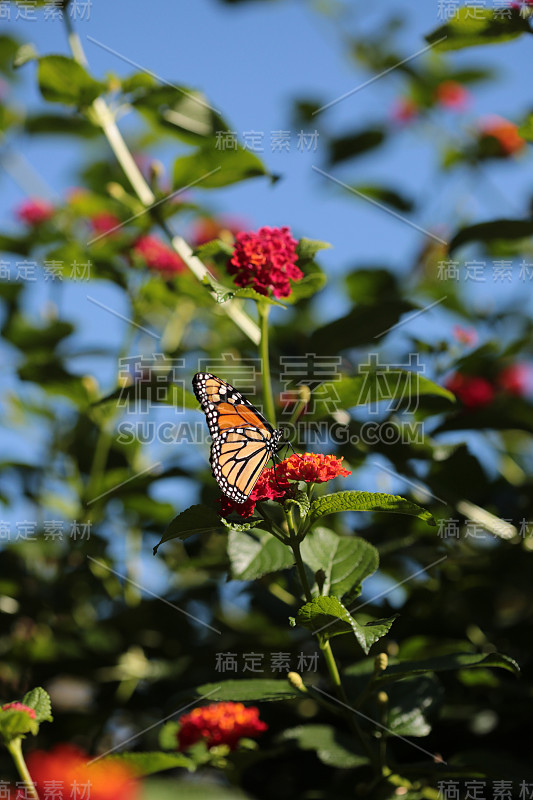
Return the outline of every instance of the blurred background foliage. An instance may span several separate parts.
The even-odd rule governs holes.
[[[2,505],[0,687],[5,702],[39,683],[52,695],[55,722],[40,729],[39,748],[70,740],[95,753],[107,750],[182,706],[198,686],[231,677],[255,677],[242,672],[244,653],[264,654],[262,677],[281,677],[270,669],[270,653],[313,656],[316,644],[305,631],[287,626],[298,605],[294,576],[288,569],[253,581],[235,580],[225,534],[214,533],[165,544],[154,559],[151,552],[172,516],[195,502],[213,504],[219,494],[208,470],[206,445],[144,441],[139,422],[204,424],[190,395],[190,378],[226,353],[229,366],[257,356],[255,345],[180,260],[159,249],[153,258],[138,248],[140,237],[157,236],[160,249],[176,234],[197,248],[216,237],[231,247],[233,233],[251,223],[216,212],[204,190],[210,188],[222,209],[227,185],[253,179],[263,193],[283,190],[283,175],[241,142],[231,151],[216,145],[232,127],[201,93],[129,68],[98,80],[66,58],[32,51],[30,27],[19,23],[0,37],[2,164],[29,189],[13,153],[30,137],[65,137],[80,143],[76,190],[28,212],[2,228],[3,437],[6,443],[0,486]],[[353,229],[345,229],[352,265],[321,259],[329,288],[273,313],[271,364],[279,393],[279,356],[305,357],[309,353],[339,357],[345,382],[376,352],[381,364],[422,364],[425,375],[456,393],[455,407],[444,397],[422,396],[416,407],[374,407],[373,418],[397,427],[409,420],[422,423],[423,438],[415,442],[299,442],[300,448],[342,454],[353,475],[341,488],[370,489],[375,481],[430,508],[438,523],[436,530],[413,518],[347,514],[327,521],[338,533],[362,535],[380,551],[380,568],[361,598],[374,618],[400,613],[391,634],[375,647],[394,658],[423,659],[455,653],[505,653],[520,664],[521,678],[501,669],[451,670],[396,684],[386,725],[447,760],[444,768],[397,737],[389,741],[390,752],[412,784],[405,797],[434,797],[439,776],[465,776],[533,782],[530,741],[532,686],[531,641],[533,518],[531,475],[533,420],[531,373],[533,267],[531,193],[507,201],[507,186],[531,167],[532,108],[517,107],[515,119],[473,119],[466,110],[480,87],[499,80],[491,52],[530,32],[530,22],[515,9],[508,15],[437,21],[417,49],[435,45],[417,59],[401,45],[406,21],[385,9],[373,33],[365,29],[365,7],[315,3],[307,11],[318,25],[332,24],[358,85],[389,69],[382,81],[395,81],[396,100],[371,123],[338,124],[325,106],[334,96],[295,97],[284,124],[320,133],[314,166],[328,175],[320,191],[355,207]],[[339,721],[310,698],[261,704],[261,714],[270,727],[250,765],[242,764],[242,792],[256,798],[341,798],[364,792],[366,775],[339,746]],[[366,198],[413,229],[412,256],[408,264],[359,262],[357,211]],[[119,117],[127,112],[127,142],[158,205],[148,214],[107,145],[91,104],[102,92]],[[407,137],[407,148],[434,152],[429,187],[414,185],[400,163],[394,180],[368,180],[363,165]],[[178,379],[169,374],[163,403],[143,405],[143,376],[119,369],[119,359],[157,353],[180,361]],[[345,401],[340,415],[325,408],[316,416],[357,438],[369,416],[350,402],[350,383],[334,385]],[[350,676],[349,697],[356,697],[366,668],[353,641],[342,637],[335,643],[339,660]],[[106,324],[107,313],[123,315],[122,340],[110,335],[105,346],[91,346],[90,328]],[[22,73],[34,69],[43,99],[24,106],[18,92]],[[490,192],[500,212],[488,216],[456,180],[458,174],[481,196]],[[308,724],[338,727],[334,747],[322,729],[309,739],[281,732]],[[216,668],[218,653],[237,653],[239,675],[223,674]],[[448,197],[446,216],[427,214],[427,193]],[[218,261],[204,249],[220,281],[231,289],[220,248]],[[451,49],[488,45],[457,66]],[[157,726],[134,744],[142,749],[157,748]],[[236,19],[257,3],[228,2]],[[120,421],[135,421],[137,435],[121,436]],[[24,279],[23,264],[36,264],[37,284]],[[323,283],[318,265],[310,264],[313,292]],[[117,301],[110,311],[104,285],[113,284]],[[394,796],[395,784],[386,781],[379,796]],[[292,230],[297,237],[322,238],[312,230]],[[2,774],[13,777],[7,755],[2,753]],[[273,16],[285,4],[265,3]],[[322,682],[320,669],[305,680]],[[89,280],[79,277],[90,261]],[[435,303],[436,312],[416,313]]]

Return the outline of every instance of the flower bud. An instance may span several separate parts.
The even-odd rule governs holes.
[[[379,654],[375,657],[374,666],[374,672],[377,673],[384,672],[388,665],[388,654],[384,652]]]
[[[296,689],[305,691],[305,688],[302,677],[296,672],[289,672],[287,676],[289,682],[292,687]]]

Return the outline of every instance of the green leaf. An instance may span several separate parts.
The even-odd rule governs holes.
[[[518,130],[518,134],[522,137],[528,141],[533,142],[533,114],[530,114],[526,119],[520,126]]]
[[[12,74],[13,62],[21,46],[19,42],[10,36],[1,33],[0,38],[0,72],[9,76]]]
[[[411,212],[414,208],[414,202],[409,198],[397,191],[388,187],[373,185],[354,185],[352,188],[356,191],[351,192],[343,187],[343,190],[356,197],[360,194],[403,212]]]
[[[266,524],[266,521],[262,518],[253,517],[247,522],[235,522],[227,518],[221,517],[220,520],[223,525],[229,530],[237,532],[247,532]]]
[[[233,297],[248,299],[252,299],[259,303],[266,303],[280,307],[285,308],[284,304],[273,297],[268,297],[259,293],[251,287],[239,287],[227,293],[222,302],[225,302],[229,299],[233,299]]]
[[[396,276],[386,268],[360,268],[350,273],[345,279],[350,299],[355,303],[370,304],[377,304],[385,297],[400,297],[398,282]]]
[[[25,694],[21,702],[31,708],[35,710],[37,724],[46,721],[52,722],[53,718],[51,712],[51,700],[49,695],[42,687],[37,687]]]
[[[387,692],[389,699],[386,722],[386,731],[384,735],[391,735],[421,737],[429,735],[431,728],[428,718],[435,710],[442,698],[443,689],[433,676],[424,676],[400,681],[389,688]]]
[[[332,165],[363,154],[378,147],[384,142],[386,136],[384,128],[370,128],[368,129],[348,134],[331,140],[329,154],[329,163]]]
[[[182,767],[192,771],[195,769],[194,761],[182,753],[174,752],[175,753],[155,751],[153,752],[128,752],[107,756],[100,761],[103,764],[121,763],[129,767],[135,776],[140,777],[171,769]]]
[[[223,701],[246,702],[265,702],[286,700],[301,696],[297,689],[293,688],[286,680],[266,679],[252,679],[248,680],[231,680],[214,683],[204,684],[192,690],[193,696],[200,699],[205,697],[210,703]]]
[[[31,718],[27,712],[14,710],[0,710],[0,738],[6,743],[27,733],[37,735],[39,727],[37,720]]]
[[[343,377],[339,380],[331,383],[333,396],[323,399],[319,398],[315,401],[313,410],[307,419],[320,419],[330,414],[333,397],[339,408],[348,409],[359,406],[372,404],[389,400],[396,400],[411,408],[416,405],[418,398],[424,396],[438,396],[455,403],[456,399],[452,392],[427,378],[419,373],[406,370],[390,369],[369,371],[364,374],[352,377]]]
[[[262,162],[256,155],[239,145],[236,150],[223,150],[217,149],[215,140],[211,140],[190,155],[179,157],[174,164],[173,177],[174,189],[181,189],[194,183],[197,188],[206,189],[223,187],[246,179],[269,174]]]
[[[381,337],[400,320],[402,315],[416,308],[411,302],[401,299],[394,299],[383,298],[380,303],[373,305],[358,305],[344,316],[316,329],[312,334],[309,340],[309,345],[313,352],[330,354],[339,350],[362,346],[371,343],[375,346],[375,340]]]
[[[305,490],[296,492],[293,497],[288,497],[284,502],[284,507],[286,508],[295,507],[301,519],[305,519],[310,509],[310,501],[307,493]]]
[[[24,128],[26,132],[32,134],[71,135],[79,136],[83,138],[90,138],[98,136],[101,132],[100,128],[83,116],[76,116],[72,114],[58,114],[44,113],[31,115],[25,118],[24,123]]]
[[[296,250],[298,258],[298,266],[314,260],[316,253],[324,249],[328,249],[332,247],[330,243],[318,240],[313,240],[302,237],[299,241]]]
[[[9,253],[13,253],[21,255],[28,255],[31,250],[31,243],[29,235],[21,236],[16,236],[0,235],[0,252]]]
[[[164,132],[177,135],[181,140],[193,144],[206,139],[216,139],[217,132],[228,132],[227,124],[222,118],[209,104],[206,97],[200,91],[184,86],[169,86],[153,85],[153,81],[147,81],[147,77],[143,73],[134,75],[122,82],[123,92],[135,94],[130,103],[152,122],[161,126]]]
[[[340,598],[354,587],[360,585],[364,579],[376,571],[379,565],[379,555],[377,549],[363,539],[356,537],[341,537],[328,529],[318,527],[308,534],[302,543],[301,551],[304,562],[314,574],[319,570],[323,570],[325,574],[325,582],[320,594],[336,596]]]
[[[531,33],[530,27],[526,19],[522,18],[518,12],[514,13],[509,17],[495,14],[493,10],[476,8],[466,6],[456,10],[452,19],[425,37],[429,44],[433,44],[435,50],[451,50],[512,40],[524,33]]]
[[[164,750],[168,750],[175,751],[177,746],[177,735],[181,725],[177,720],[171,720],[162,725],[159,731],[158,742],[160,747]]]
[[[489,242],[497,240],[510,240],[526,238],[533,235],[533,220],[518,220],[498,219],[491,221],[477,224],[463,228],[452,239],[449,246],[449,250],[450,254],[459,247],[474,241]]]
[[[290,295],[285,299],[288,304],[293,305],[301,300],[311,297],[322,289],[327,284],[327,277],[315,264],[315,269],[298,281],[291,284],[292,290]]]
[[[388,633],[396,616],[387,619],[375,620],[362,624],[358,623],[342,603],[335,597],[320,596],[307,603],[299,609],[296,618],[296,623],[313,631],[329,638],[334,636],[352,632],[366,655],[373,644]]]
[[[317,756],[320,761],[328,766],[346,769],[352,769],[368,763],[368,757],[353,750],[353,738],[329,725],[314,724],[312,725],[304,725],[288,729],[282,733],[279,738],[282,742],[289,741],[294,741],[300,749],[316,751]]]
[[[32,43],[25,43],[19,47],[14,55],[12,62],[12,66],[16,69],[31,61],[38,59],[38,53],[35,47]]]
[[[521,672],[518,664],[511,658],[505,655],[497,653],[457,653],[414,661],[401,661],[389,664],[386,670],[377,680],[382,683],[397,679],[399,676],[421,674],[430,672],[451,671],[492,667],[504,669],[517,675]]]
[[[52,102],[57,102],[79,107],[89,105],[96,97],[102,93],[105,87],[102,83],[92,78],[82,66],[73,59],[62,55],[50,55],[39,58],[38,63],[38,82],[41,93],[45,100]]]
[[[317,499],[311,504],[310,519],[311,523],[317,519],[328,514],[347,510],[358,511],[380,511],[405,514],[417,517],[431,525],[436,525],[431,513],[414,503],[402,497],[383,493],[374,493],[359,491],[345,491],[325,495]]]
[[[139,800],[176,800],[182,798],[188,800],[251,800],[250,796],[234,786],[228,787],[216,782],[214,778],[210,780],[204,778],[196,780],[174,780],[150,779],[143,781],[140,790]]]
[[[291,550],[268,532],[254,530],[256,531],[244,532],[230,531],[228,538],[228,554],[231,565],[231,578],[241,580],[254,580],[270,573],[276,572],[292,567],[294,560]]]
[[[203,534],[223,531],[225,529],[220,520],[219,516],[214,509],[198,504],[190,507],[174,518],[165,531],[159,543],[155,546],[153,551],[155,555],[161,544],[170,540],[178,538],[183,541],[196,534]]]
[[[252,299],[259,303],[264,303],[281,307],[286,308],[284,304],[272,297],[265,296],[259,293],[251,287],[235,287],[230,288],[215,279],[211,276],[206,275],[201,282],[210,288],[215,293],[216,303],[223,304],[234,299],[235,297],[247,299]]]

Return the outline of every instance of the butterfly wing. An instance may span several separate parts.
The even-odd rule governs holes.
[[[205,414],[211,436],[216,437],[224,431],[233,428],[256,428],[267,431],[272,435],[274,431],[272,427],[258,410],[244,396],[228,383],[209,373],[197,373],[193,379],[193,390]]]
[[[247,500],[272,453],[270,434],[252,428],[227,429],[213,440],[210,461],[212,468],[213,474],[224,494],[239,504]]]
[[[244,396],[228,383],[210,373],[197,373],[193,379],[193,390],[205,413],[210,433],[213,439],[210,460],[214,476],[225,495],[239,503],[245,502],[252,490],[264,467],[277,447],[277,439],[273,428],[256,408]]]

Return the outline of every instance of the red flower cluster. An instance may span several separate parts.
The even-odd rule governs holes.
[[[478,339],[476,331],[472,328],[465,328],[459,325],[455,325],[453,328],[453,335],[456,340],[457,341],[462,344],[472,346],[477,343]]]
[[[292,292],[290,280],[297,281],[303,277],[303,273],[295,264],[297,257],[296,251],[297,241],[293,239],[289,227],[276,228],[262,227],[257,233],[243,232],[237,234],[234,252],[227,266],[228,273],[234,276],[236,286],[253,288],[259,293],[268,297],[270,290],[275,298],[288,297]]]
[[[197,742],[204,740],[208,748],[219,745],[226,744],[233,750],[237,747],[240,740],[245,737],[256,737],[265,731],[268,726],[259,719],[259,709],[255,707],[246,708],[242,703],[226,702],[221,702],[193,709],[190,713],[184,715],[178,720],[181,726],[177,735],[180,750],[185,750]]]
[[[97,235],[106,234],[121,226],[121,221],[115,214],[107,212],[102,212],[90,218],[90,224],[92,229]]]
[[[291,491],[291,487],[282,469],[284,462],[273,467],[265,468],[261,474],[248,499],[243,503],[238,503],[224,496],[219,501],[219,514],[225,518],[234,512],[245,518],[251,517],[254,513],[257,502],[270,499],[275,500],[281,500]]]
[[[19,702],[11,702],[5,704],[1,706],[1,711],[8,711],[10,710],[15,711],[22,711],[27,713],[32,719],[36,719],[36,713],[34,709],[27,706]]]
[[[405,123],[409,122],[419,114],[419,107],[415,100],[407,97],[400,97],[395,102],[391,114],[393,121],[400,123]]]
[[[498,385],[503,391],[516,396],[523,396],[531,391],[532,385],[533,372],[529,364],[517,363],[506,367],[498,374]]]
[[[253,515],[257,502],[270,499],[275,500],[282,500],[294,489],[288,481],[303,481],[307,483],[322,483],[333,479],[339,476],[345,477],[352,473],[341,466],[343,459],[330,455],[307,453],[301,455],[294,454],[275,466],[264,469],[248,499],[243,503],[237,503],[224,496],[219,501],[219,513],[225,518],[233,511],[245,519]]]
[[[435,95],[437,102],[447,108],[462,111],[468,104],[470,96],[468,91],[463,85],[456,81],[452,80],[447,80],[439,84],[436,90]]]
[[[287,479],[295,481],[303,481],[307,483],[323,483],[333,479],[339,476],[346,477],[352,473],[341,466],[344,458],[338,458],[333,455],[328,455],[308,453],[304,453],[302,456],[294,454],[289,458],[283,461],[282,464]]]
[[[120,762],[98,761],[92,764],[88,763],[89,757],[80,749],[71,745],[64,744],[56,746],[51,752],[35,751],[28,756],[28,768],[38,791],[41,785],[45,788],[50,785],[59,786],[58,790],[54,788],[54,797],[58,800],[69,800],[74,796],[82,796],[84,790],[91,800],[136,800],[139,795],[134,773],[131,768]]]
[[[149,268],[169,276],[182,272],[186,269],[185,265],[181,258],[171,249],[155,236],[147,235],[139,237],[132,251],[143,259]]]
[[[505,119],[497,116],[490,116],[481,121],[480,126],[480,134],[481,140],[490,138],[496,140],[500,149],[500,156],[505,157],[510,156],[520,151],[526,146],[526,142],[518,133],[518,129],[516,125]]]
[[[471,410],[484,407],[492,403],[495,393],[493,386],[487,379],[479,376],[470,376],[459,373],[455,373],[446,380],[445,384],[446,388],[457,396],[465,408]]]
[[[484,377],[454,373],[445,381],[445,386],[457,396],[465,408],[470,410],[484,407],[493,402],[498,389],[507,394],[518,396],[523,396],[531,392],[533,372],[529,364],[517,363],[508,366],[502,369],[493,383]]]
[[[49,202],[41,198],[30,198],[19,205],[15,212],[18,219],[30,226],[36,226],[50,219],[54,213],[54,206]]]

